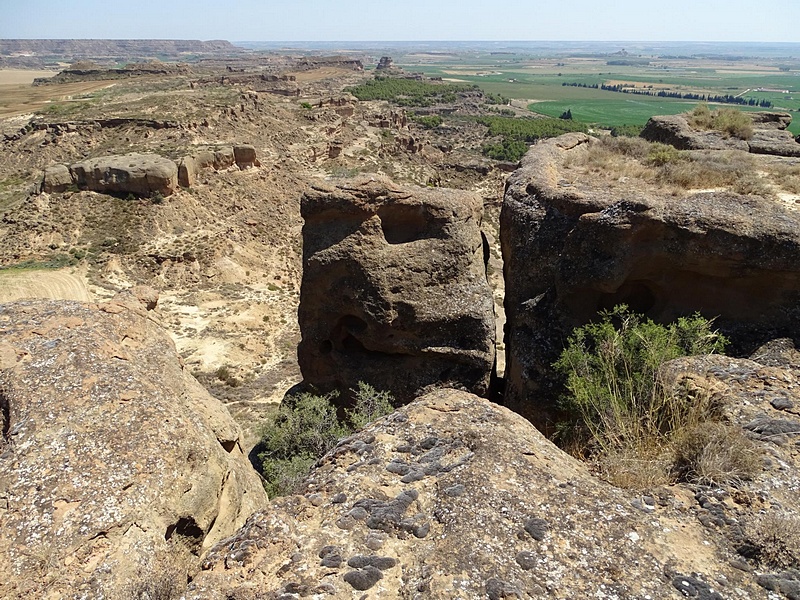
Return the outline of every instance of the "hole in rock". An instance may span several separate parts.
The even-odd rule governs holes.
[[[424,214],[422,207],[396,205],[382,208],[378,211],[384,236],[388,244],[402,244],[430,237],[428,230],[429,226]]]
[[[357,339],[353,336],[348,334],[342,340],[342,347],[344,351],[349,352],[366,352],[364,345]]]
[[[319,349],[320,353],[324,355],[328,354],[332,351],[333,347],[332,341],[330,340],[324,340],[320,345]]]
[[[177,522],[168,526],[165,533],[165,540],[169,541],[174,535],[176,535],[198,543],[204,538],[204,531],[200,528],[192,517],[181,517]]]
[[[646,283],[642,281],[630,281],[624,283],[616,292],[602,296],[599,301],[598,310],[611,310],[616,306],[622,304],[626,304],[633,312],[645,314],[653,308],[656,304],[656,297],[654,293]]]
[[[353,315],[346,315],[340,319],[340,323],[344,328],[353,333],[360,333],[366,330],[368,326],[366,322],[358,317]]]
[[[223,441],[219,441],[220,445],[224,448],[227,453],[231,453],[234,449],[236,446],[236,441],[234,440],[227,440]]]

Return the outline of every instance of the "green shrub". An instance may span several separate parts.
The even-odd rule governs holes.
[[[639,125],[632,125],[620,125],[612,127],[610,131],[611,136],[616,137],[639,137],[642,132],[643,126]]]
[[[658,143],[653,143],[647,157],[647,162],[652,165],[660,167],[665,165],[677,163],[688,159],[687,154],[669,145]]]
[[[713,353],[724,349],[727,340],[711,328],[711,322],[698,315],[681,318],[669,325],[661,325],[631,312],[624,304],[611,311],[601,313],[601,321],[577,328],[554,366],[566,379],[567,392],[561,400],[568,418],[558,426],[562,439],[569,438],[580,447],[583,454],[606,454],[624,449],[639,449],[657,447],[674,432],[703,419],[711,408],[707,402],[691,401],[668,392],[659,377],[659,369],[664,362],[683,356]]]
[[[371,422],[393,411],[392,401],[392,397],[390,393],[385,391],[378,391],[370,385],[359,381],[357,390],[352,390],[355,394],[355,405],[353,409],[346,410],[348,424],[355,430],[361,429]]]
[[[318,395],[306,393],[287,398],[276,413],[263,428],[258,458],[261,463],[266,492],[271,497],[289,494],[296,489],[315,462],[343,438],[372,421],[392,411],[392,396],[387,392],[379,392],[367,384],[359,382],[358,389],[353,391],[355,399],[353,408],[345,410],[346,419],[340,420],[337,415],[337,408],[332,402],[339,394]]]
[[[443,120],[441,116],[437,115],[419,115],[411,114],[411,120],[416,123],[417,123],[426,129],[434,129],[438,127],[442,124]]]
[[[301,102],[300,105],[300,107],[304,109],[309,110],[313,108],[311,104],[308,102]]]
[[[729,137],[734,137],[745,140],[749,139],[753,136],[752,120],[750,116],[739,110],[732,108],[723,108],[715,112],[713,127]]]

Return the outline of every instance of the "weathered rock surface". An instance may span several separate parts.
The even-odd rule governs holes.
[[[786,128],[791,124],[792,116],[787,113],[763,112],[748,113],[753,121],[753,137],[747,140],[726,136],[721,132],[710,130],[699,130],[690,126],[685,114],[658,116],[651,117],[640,135],[650,141],[668,144],[683,150],[709,149],[714,150],[736,149],[758,154],[766,154],[796,157],[800,156],[800,145]]]
[[[0,552],[4,565],[0,586],[1,598],[132,598],[129,586],[142,574],[169,572],[180,559],[190,559],[240,527],[251,513],[267,503],[263,488],[239,446],[239,429],[223,406],[213,398],[183,369],[171,341],[145,310],[158,300],[152,289],[137,288],[107,304],[37,301],[0,304],[0,404],[2,408],[0,453]],[[175,570],[178,584],[187,571]]]
[[[610,191],[589,181],[566,185],[560,173],[569,158],[585,151],[594,140],[583,134],[570,134],[534,145],[508,182],[501,217],[501,239],[505,266],[507,331],[506,404],[546,428],[553,411],[553,364],[572,329],[594,318],[598,310],[624,303],[662,323],[698,311],[708,317],[719,317],[716,324],[734,340],[734,352],[747,353],[771,338],[782,337],[800,338],[800,213],[775,200],[726,192],[689,194],[676,197],[640,186],[620,186]]]
[[[241,144],[233,147],[234,159],[237,165],[241,169],[245,169],[254,167],[259,165],[256,155],[256,149],[251,145]]]
[[[484,249],[480,229],[483,207],[480,197],[461,191],[398,186],[387,180],[366,178],[334,187],[311,188],[302,199],[304,269],[298,318],[303,337],[297,352],[305,382],[322,390],[354,388],[360,379],[394,394],[397,400],[407,403],[428,385],[452,385],[483,395],[488,391],[494,363],[494,320],[492,295],[486,279]]]
[[[129,154],[127,155],[100,157],[73,164],[70,169],[79,188],[103,193],[122,194],[133,194],[139,196],[147,196],[157,193],[167,196],[172,194],[178,187],[178,168],[174,161],[154,154]]]
[[[43,179],[42,190],[47,193],[60,193],[65,191],[76,182],[73,181],[72,175],[68,167],[64,165],[54,165],[45,169]]]
[[[768,569],[756,571],[735,549],[735,525],[750,525],[745,519],[767,505],[756,498],[767,498],[784,473],[778,464],[753,485],[768,496],[747,490],[738,496],[710,488],[693,493],[680,485],[640,494],[611,487],[594,478],[582,464],[557,449],[525,420],[504,408],[457,390],[435,390],[342,442],[319,462],[306,482],[303,495],[276,499],[267,510],[256,512],[236,535],[215,546],[184,596],[187,600],[220,600],[224,598],[299,597],[368,598],[769,598],[757,579],[775,572]]]

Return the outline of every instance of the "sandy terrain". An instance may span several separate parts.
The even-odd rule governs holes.
[[[33,112],[40,109],[50,102],[56,100],[70,100],[72,96],[84,94],[111,86],[114,82],[99,81],[72,83],[55,86],[46,85],[42,86],[33,86],[29,84],[17,83],[3,83],[0,78],[0,118]],[[34,70],[25,73],[40,73]],[[8,71],[0,71],[1,74]]]
[[[16,85],[31,84],[35,78],[51,77],[56,75],[56,71],[44,70],[2,69],[0,69],[0,86],[5,85]]]
[[[38,298],[66,300],[91,301],[84,278],[69,271],[62,270],[54,271],[38,270],[36,271],[0,271],[0,302],[7,302],[21,299]]]

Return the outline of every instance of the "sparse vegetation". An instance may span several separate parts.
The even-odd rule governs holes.
[[[689,124],[697,129],[716,130],[721,132],[727,137],[734,137],[745,140],[749,139],[753,136],[752,118],[744,112],[734,108],[723,108],[712,111],[705,102],[697,105],[688,117]]]
[[[600,138],[584,155],[571,157],[568,166],[588,169],[593,174],[615,180],[622,177],[639,179],[648,183],[661,185],[678,191],[700,189],[726,188],[744,195],[772,196],[773,191],[767,181],[759,175],[756,160],[752,155],[741,151],[683,151],[662,143],[652,143],[640,138],[607,136]],[[773,179],[789,191],[796,184],[800,187],[800,175],[784,167],[781,173]],[[765,167],[768,172],[782,167]]]
[[[567,390],[562,400],[566,418],[559,426],[559,438],[577,454],[595,461],[613,482],[634,487],[645,486],[667,476],[705,483],[720,483],[745,478],[756,468],[752,458],[755,454],[742,435],[737,438],[723,425],[709,422],[718,419],[719,405],[710,394],[690,394],[685,390],[669,388],[662,379],[661,368],[664,363],[675,358],[723,351],[726,339],[712,328],[712,323],[699,315],[681,318],[668,325],[661,325],[634,313],[624,306],[618,306],[612,311],[601,313],[601,320],[576,329],[554,367],[565,377]],[[723,445],[715,444],[715,437],[724,440]]]
[[[339,394],[315,395],[308,392],[286,399],[278,411],[268,422],[263,429],[258,457],[261,462],[265,486],[270,497],[284,495],[292,492],[298,486],[313,464],[342,438],[392,410],[392,399],[390,393],[377,391],[370,385],[360,382],[357,390],[353,390],[355,401],[353,407],[345,410],[345,419],[339,419],[333,400]]]

